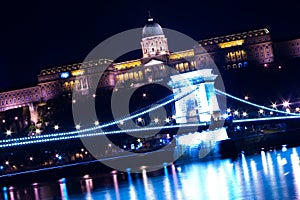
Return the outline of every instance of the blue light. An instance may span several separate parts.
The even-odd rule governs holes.
[[[61,160],[62,158],[62,156],[58,156],[58,159]]]
[[[3,170],[5,168],[2,166],[0,166],[0,170]]]
[[[65,78],[69,78],[70,74],[69,72],[64,72],[60,73],[60,78],[65,79]]]

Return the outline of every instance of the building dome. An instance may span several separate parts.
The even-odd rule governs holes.
[[[148,22],[144,27],[142,32],[142,36],[143,38],[155,36],[160,35],[164,35],[163,31],[160,25],[159,24],[154,22],[152,18],[150,18],[149,17]]]

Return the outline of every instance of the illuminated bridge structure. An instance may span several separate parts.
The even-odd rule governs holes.
[[[102,131],[103,128],[111,127],[127,121],[144,115],[152,111],[160,108],[168,104],[181,101],[197,91],[197,88],[191,86],[189,90],[188,88],[185,92],[178,91],[162,99],[157,102],[138,111],[129,116],[125,116],[109,123],[101,124],[87,128],[79,130],[66,132],[56,132],[49,134],[40,135],[28,137],[20,138],[5,139],[0,141],[0,149],[10,148],[12,147],[19,146],[42,143],[47,142],[62,141],[86,137],[92,137],[111,134],[130,133],[135,132],[148,131],[168,129],[184,127],[184,128],[203,127],[208,126],[214,122],[210,121],[198,121],[195,123],[190,122],[186,123],[181,123],[169,125],[159,126],[153,126],[134,128],[125,129],[108,131]],[[287,112],[275,109],[270,108],[246,101],[237,97],[231,95],[225,92],[215,89],[215,94],[225,96],[258,108],[267,110],[281,114],[283,114],[282,116],[239,119],[231,121],[234,123],[252,122],[259,121],[281,120],[296,119],[300,119],[300,114]],[[225,111],[220,120],[220,121],[224,121],[226,117]],[[222,139],[227,139],[223,137]]]

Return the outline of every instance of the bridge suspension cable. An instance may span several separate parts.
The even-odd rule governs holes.
[[[216,94],[223,95],[236,100],[249,105],[259,108],[267,110],[274,112],[275,112],[288,115],[300,116],[300,114],[287,112],[275,109],[269,108],[268,107],[253,103],[242,99],[229,94],[224,92],[217,89],[215,89],[216,93]]]
[[[173,94],[169,95],[166,97],[157,101],[156,102],[137,111],[132,115],[126,116],[111,122],[101,125],[88,128],[80,130],[66,132],[54,133],[42,135],[32,136],[32,137],[5,139],[7,140],[0,140],[0,148],[2,144],[5,146],[9,146],[12,144],[4,144],[7,143],[11,143],[11,142],[20,144],[25,144],[38,143],[42,141],[52,141],[57,140],[52,138],[76,138],[75,136],[79,134],[84,136],[86,132],[94,131],[117,124],[123,121],[129,120],[143,115],[166,105],[175,101],[177,101],[189,95],[195,91],[197,89],[194,89],[182,94],[180,92]],[[115,131],[111,131],[109,132],[103,132],[103,134],[105,134],[120,133]],[[130,130],[120,130],[120,132],[130,132]],[[181,94],[176,98],[173,97],[178,94]],[[33,139],[36,141],[29,141]]]

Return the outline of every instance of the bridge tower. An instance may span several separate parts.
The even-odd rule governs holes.
[[[39,116],[37,109],[37,105],[34,105],[34,103],[30,103],[28,104],[30,115],[30,120],[36,124],[38,122]]]
[[[213,119],[217,119],[220,114],[220,110],[215,92],[214,82],[217,76],[217,75],[212,74],[212,69],[203,69],[170,76],[171,80],[169,84],[172,88],[174,94],[174,98],[177,99],[183,93],[189,94],[175,102],[176,122],[179,123],[203,123],[201,122],[209,123]]]

